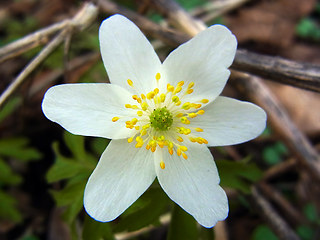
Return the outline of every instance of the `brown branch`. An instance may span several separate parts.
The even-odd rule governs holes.
[[[230,81],[237,86],[239,90],[244,92],[247,96],[263,108],[267,112],[269,121],[274,129],[280,136],[291,150],[298,156],[301,161],[310,171],[314,175],[316,179],[320,180],[320,157],[307,138],[294,124],[285,110],[265,84],[257,77],[233,71]]]
[[[88,26],[96,18],[97,14],[97,9],[95,5],[88,3],[87,2],[73,18],[68,21],[68,23],[62,31],[32,60],[21,72],[12,82],[6,90],[1,94],[0,99],[0,108],[4,103],[9,97],[36,68],[40,64],[49,56],[72,31],[77,30],[82,30]],[[22,46],[19,43],[15,46]]]
[[[261,194],[256,187],[252,187],[252,196],[254,200],[254,202],[259,210],[258,213],[260,213],[263,218],[265,218],[268,224],[273,230],[281,240],[300,240],[300,239],[290,227],[281,217],[275,210],[271,205]]]
[[[320,67],[309,63],[301,63],[294,61],[288,60],[278,57],[273,57],[254,53],[243,50],[238,50],[232,68],[238,70],[251,73],[262,77],[268,80],[274,81],[317,92],[320,92]]]
[[[190,39],[186,34],[180,33],[172,29],[165,27],[159,25],[140,15],[133,11],[128,9],[108,0],[99,0],[98,5],[101,10],[110,15],[118,13],[123,15],[127,17],[138,25],[146,35],[151,36],[162,41],[170,46],[176,46]]]

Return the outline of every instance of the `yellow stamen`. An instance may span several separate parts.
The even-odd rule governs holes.
[[[177,86],[182,87],[184,85],[184,81],[180,81],[177,85]]]
[[[199,132],[203,132],[203,129],[199,128],[195,128],[196,131]]]
[[[188,157],[183,151],[182,154],[183,158],[187,160],[188,158]]]
[[[179,142],[183,142],[183,137],[182,139],[179,135],[177,138],[177,139]]]
[[[114,122],[118,121],[120,118],[118,117],[113,117],[112,120]]]
[[[197,115],[197,113],[190,113],[187,115],[191,118],[195,118]]]
[[[128,78],[127,82],[129,86],[133,87],[133,81],[129,79]]]
[[[188,89],[192,88],[194,86],[194,82],[190,82],[188,86]]]
[[[133,138],[131,137],[127,139],[128,143],[129,143],[133,142]]]
[[[143,112],[141,111],[137,111],[137,115],[141,117],[143,114]]]
[[[196,113],[200,115],[201,115],[205,113],[205,111],[204,110],[200,110]]]
[[[126,109],[127,108],[131,108],[131,104],[125,104]]]
[[[184,152],[188,150],[189,149],[185,146],[180,146],[179,148]]]
[[[189,110],[191,106],[190,102],[186,102],[182,105],[182,109],[187,110]]]
[[[161,169],[165,169],[165,164],[161,159],[160,164]]]
[[[146,111],[148,107],[148,104],[145,102],[144,101],[141,105],[142,110]]]
[[[174,91],[174,86],[173,86],[169,84],[167,84],[167,91],[172,92]]]
[[[185,92],[188,94],[189,94],[193,93],[193,89],[189,89]]]
[[[201,102],[205,104],[209,102],[209,100],[207,99],[202,99]]]
[[[157,81],[160,80],[161,76],[160,72],[159,74],[158,72],[155,77]]]

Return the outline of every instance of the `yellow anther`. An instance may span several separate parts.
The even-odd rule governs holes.
[[[140,143],[142,142],[143,144],[143,138],[142,140],[141,136],[137,136],[136,139],[137,142]]]
[[[127,139],[128,143],[129,143],[133,142],[133,138],[131,137]]]
[[[171,156],[173,153],[173,149],[172,148],[168,148],[168,151]]]
[[[190,113],[187,115],[191,118],[193,118],[197,117],[197,113]]]
[[[147,94],[147,99],[149,99],[150,100],[151,98],[152,100],[155,95],[156,94],[152,91]]]
[[[202,138],[202,141],[206,144],[208,144],[208,141],[206,139]]]
[[[189,149],[185,146],[180,146],[179,148],[184,152],[188,150]]]
[[[150,127],[150,125],[148,124],[145,125],[141,128],[146,129]]]
[[[202,99],[201,102],[205,104],[209,102],[209,100],[207,99]]]
[[[179,142],[183,142],[183,138],[179,136],[176,138]]]
[[[192,88],[194,86],[194,82],[190,82],[188,86],[188,89]]]
[[[170,85],[172,84],[167,84],[167,91],[172,92],[174,91],[174,86]]]
[[[133,87],[133,81],[129,79],[128,78],[127,82],[129,86]]]
[[[180,100],[174,104],[176,105],[177,106],[181,105],[181,101]]]
[[[199,104],[191,103],[191,107],[190,105],[191,108],[196,108],[197,109],[201,107],[203,105]]]
[[[188,157],[183,151],[182,154],[183,158],[187,160],[188,158]]]
[[[141,111],[137,111],[137,115],[141,117],[143,114],[143,112]]]
[[[150,149],[150,145],[148,143],[146,146],[147,151],[148,150]]]
[[[199,128],[195,128],[196,131],[199,132],[203,132],[203,129]]]
[[[138,119],[137,118],[133,118],[131,121],[131,124],[134,125],[138,122]]]
[[[141,130],[140,132],[141,136],[143,136],[147,134],[147,131],[145,130]]]
[[[181,156],[182,151],[181,150],[179,147],[177,150],[177,155],[180,156]]]
[[[163,141],[159,141],[158,144],[160,148],[163,148],[165,144]]]
[[[134,128],[137,130],[141,129],[140,128],[140,126],[135,126]]]
[[[183,116],[185,114],[181,113],[179,113],[175,116],[179,118]]]
[[[200,115],[201,115],[205,113],[205,111],[204,110],[200,110],[196,113]]]
[[[139,103],[141,103],[141,98],[140,98],[136,95],[134,95],[131,97]]]
[[[190,121],[186,118],[188,117],[182,117],[181,116],[180,121],[185,124],[190,124]]]
[[[183,134],[187,135],[191,133],[191,130],[189,129],[184,129],[184,130]]]
[[[148,104],[145,102],[144,101],[141,105],[142,110],[146,111],[148,107]]]
[[[161,159],[160,164],[161,169],[165,169],[165,164]]]
[[[165,137],[162,135],[158,137],[158,140],[161,141],[165,140]]]
[[[127,108],[131,108],[131,104],[125,104],[126,109]]]
[[[185,110],[189,110],[191,106],[191,103],[189,102],[185,102],[182,106],[181,108]]]
[[[151,147],[151,151],[154,152],[155,152],[156,148],[157,147]]]
[[[192,142],[197,142],[197,140],[195,138],[191,137],[188,139]]]
[[[143,94],[141,94],[141,97],[144,101],[146,98],[147,97]]]
[[[173,96],[172,98],[172,102],[176,102],[175,103],[179,101],[179,97],[177,96]]]
[[[159,93],[159,89],[157,88],[155,88],[154,91],[155,95]]]
[[[114,122],[118,121],[120,118],[118,117],[113,117],[112,120]]]
[[[131,105],[131,108],[134,109],[138,109],[140,108],[136,105]]]
[[[184,85],[184,81],[180,81],[177,85],[177,86],[182,87]]]
[[[193,89],[187,89],[186,93],[189,94],[193,93]]]
[[[158,72],[155,76],[155,77],[157,81],[160,80],[161,76],[160,72],[159,74]]]
[[[139,142],[134,146],[137,148],[141,148],[143,146],[143,142]]]
[[[175,89],[173,93],[179,93],[182,89],[182,87],[178,85]]]
[[[166,97],[166,96],[163,92],[160,96],[160,101],[163,102],[165,101]]]

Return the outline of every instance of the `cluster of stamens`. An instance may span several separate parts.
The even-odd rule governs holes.
[[[132,143],[135,139],[136,143],[135,148],[141,148],[146,143],[145,149],[155,152],[158,147],[162,148],[167,147],[168,151],[171,155],[176,151],[177,155],[187,159],[188,157],[186,153],[188,148],[182,144],[187,139],[193,143],[204,144],[208,144],[207,140],[201,137],[194,135],[203,131],[203,129],[196,127],[188,127],[193,118],[194,118],[205,113],[204,109],[200,109],[203,105],[209,103],[208,99],[202,99],[198,102],[194,103],[187,102],[183,102],[184,95],[185,96],[193,93],[194,82],[188,84],[187,89],[183,92],[184,81],[180,81],[175,87],[168,83],[167,86],[166,93],[160,93],[159,88],[156,88],[152,91],[146,94],[134,95],[132,97],[138,104],[125,104],[125,108],[136,110],[136,117],[134,117],[130,120],[125,122],[127,128],[132,129],[133,131],[132,137],[128,138],[128,143]],[[161,77],[160,73],[157,73],[155,77],[158,85]],[[127,82],[130,87],[134,88],[132,80],[128,79]],[[122,117],[113,117],[112,119],[113,123],[117,121]],[[161,159],[160,166],[163,170],[166,166]]]

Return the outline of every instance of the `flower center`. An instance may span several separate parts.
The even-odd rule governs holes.
[[[160,92],[158,87],[148,93],[144,94],[134,95],[132,97],[137,103],[137,105],[125,104],[125,108],[131,109],[136,111],[136,116],[129,120],[125,121],[125,127],[132,130],[132,136],[128,138],[128,143],[136,142],[135,148],[139,148],[144,147],[154,153],[158,147],[162,148],[166,148],[171,155],[175,152],[179,157],[188,158],[187,153],[188,149],[185,145],[197,143],[200,144],[208,144],[207,140],[201,136],[202,128],[190,126],[191,121],[196,117],[205,113],[204,109],[200,109],[203,105],[209,103],[209,99],[200,99],[195,102],[188,102],[183,98],[193,93],[194,82],[190,82],[187,86],[183,81],[179,81],[175,87],[168,83],[166,87],[166,92]],[[160,73],[156,73],[155,78],[159,87],[162,81],[159,81],[161,77]],[[123,116],[116,116],[112,118],[112,122],[117,122]],[[135,90],[132,80],[128,79],[126,83]],[[165,164],[162,159],[159,166],[164,170]]]
[[[173,121],[173,119],[172,115],[166,107],[164,107],[160,108],[154,109],[149,118],[150,118],[150,125],[158,131],[165,131],[169,130],[172,125]]]

